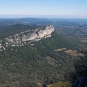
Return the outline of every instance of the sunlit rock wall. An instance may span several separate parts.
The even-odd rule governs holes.
[[[51,37],[51,33],[55,30],[54,29],[53,25],[50,25],[45,27],[34,29],[36,30],[30,30],[23,32],[22,32],[18,34],[16,34],[12,36],[10,36],[6,38],[5,38],[4,42],[5,41],[4,45],[7,46],[23,46],[21,45],[26,44],[27,41],[37,41],[43,38],[46,38]]]

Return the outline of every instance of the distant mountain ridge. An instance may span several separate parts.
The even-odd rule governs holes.
[[[0,26],[5,26],[19,24],[24,24],[31,25],[29,24],[42,25],[48,25],[52,23],[52,21],[51,20],[42,18],[43,19],[39,18],[13,18],[9,19],[0,19]]]

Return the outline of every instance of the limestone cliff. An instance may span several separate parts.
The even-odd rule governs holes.
[[[51,33],[55,30],[54,29],[53,25],[49,25],[49,26],[38,28],[37,28],[34,30],[30,30],[23,32],[18,33],[20,34],[16,34],[12,36],[10,36],[8,37],[3,40],[0,40],[0,49],[6,46],[6,47],[11,46],[23,46],[24,44],[28,44],[34,41],[37,41],[42,39],[43,38],[51,37]]]

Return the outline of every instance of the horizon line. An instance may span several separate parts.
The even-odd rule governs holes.
[[[49,18],[47,19],[52,18],[68,18],[71,19],[69,18],[82,19],[87,19],[87,16],[74,15],[0,15],[0,18]]]

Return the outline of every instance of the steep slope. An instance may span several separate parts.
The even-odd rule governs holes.
[[[13,25],[3,26],[1,27],[0,25],[0,39],[3,39],[9,36],[11,36],[15,34],[17,34],[21,32],[23,32],[29,30],[33,30],[37,28],[39,26],[32,25],[34,26],[30,25],[18,24],[11,24]]]
[[[71,50],[78,53],[78,52],[82,45],[81,43],[70,38],[67,38],[62,36],[55,32],[53,26],[46,26],[48,27],[44,27],[35,29],[28,30],[11,36],[1,40],[0,44],[1,48],[0,55],[0,86],[3,87],[39,87],[39,86],[41,87],[51,83],[57,82],[65,79],[63,75],[67,73],[68,72],[72,72],[70,71],[74,70],[73,63],[73,61],[79,57],[76,53],[75,56],[71,55],[68,54],[67,51]],[[21,42],[22,45],[21,46],[19,42]],[[15,42],[16,44],[13,43]]]
[[[0,48],[1,52],[3,49],[4,51],[6,47],[11,46],[23,46],[31,43],[32,42],[41,40],[43,38],[51,37],[51,33],[55,30],[54,29],[53,25],[49,25],[49,26],[37,28],[35,29],[30,29],[26,31],[15,34],[11,36],[4,38],[6,39],[1,39],[0,42]]]
[[[59,51],[60,52],[55,52],[56,49],[59,49],[66,48],[66,50],[72,49],[73,50],[79,50],[81,45],[80,43],[74,40],[72,40],[69,38],[64,37],[60,35],[55,32],[54,31],[51,35],[51,37],[45,38],[40,40],[36,42],[32,42],[29,44],[21,46],[10,46],[6,47],[6,50],[2,50],[0,53],[0,83],[1,87],[9,87],[7,86],[14,87],[42,87],[42,85],[44,85],[52,83],[66,79],[62,76],[68,71],[70,71],[74,70],[73,63],[73,61],[79,56],[74,57],[65,53],[65,50]]]

